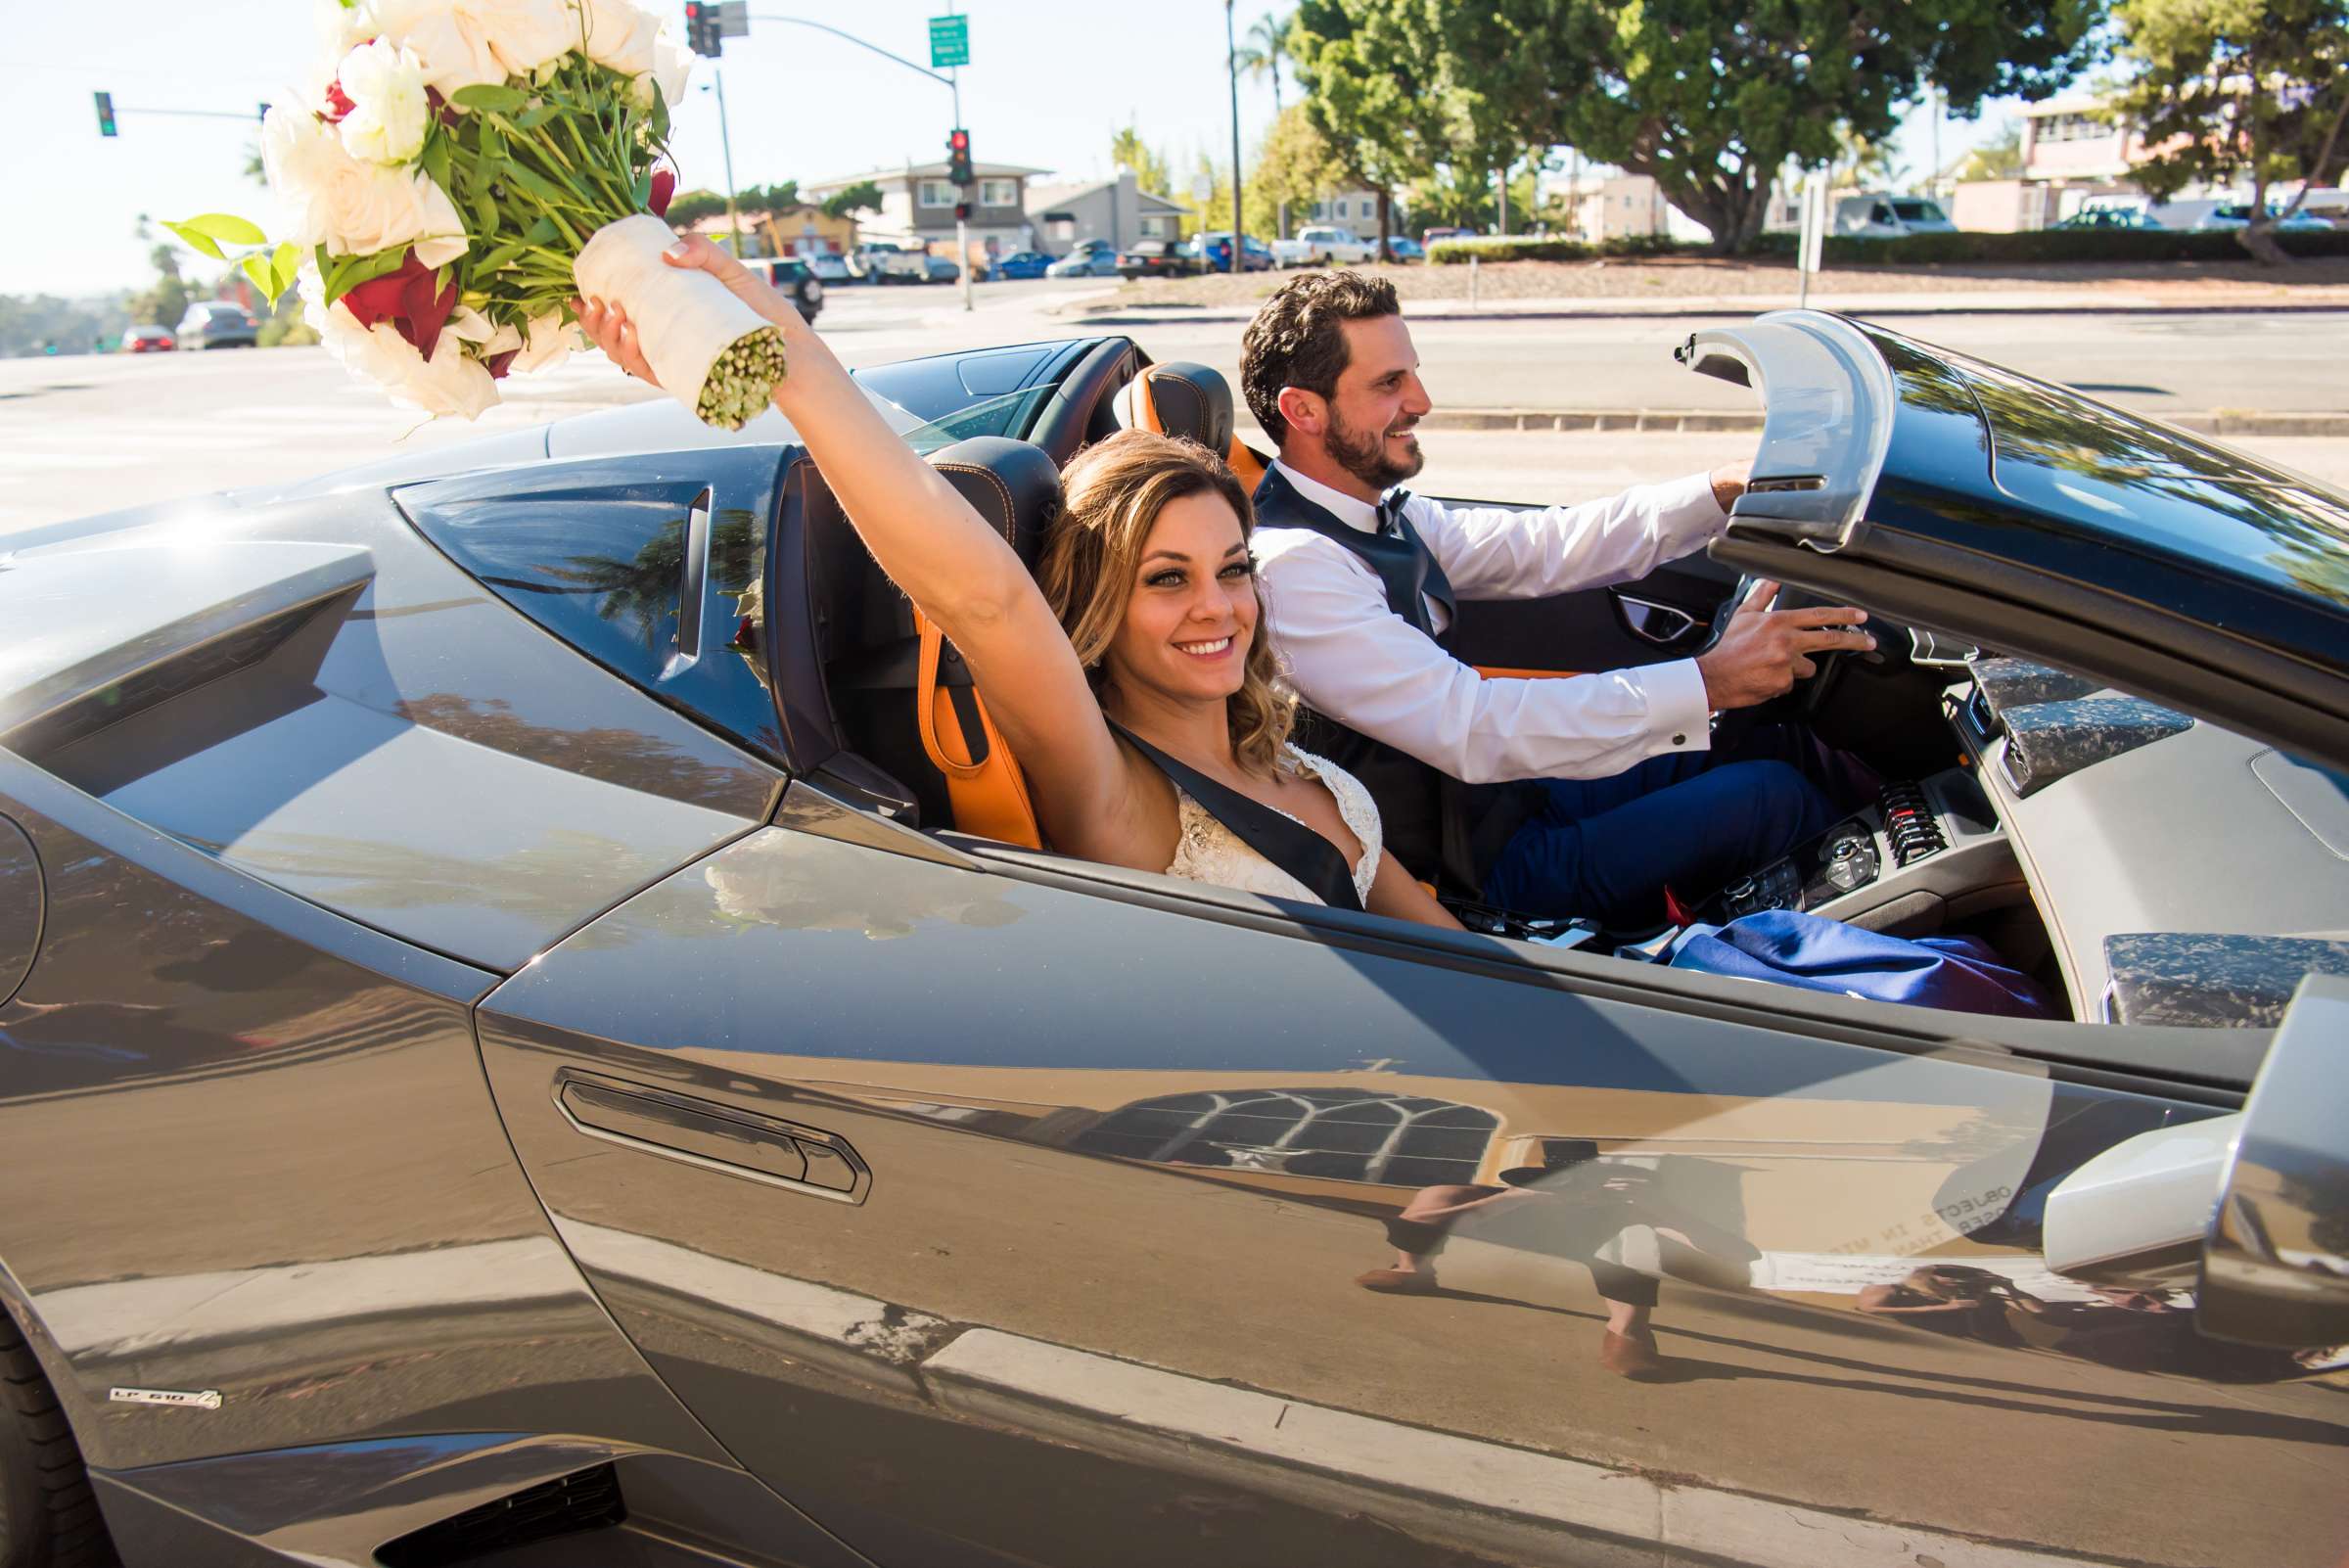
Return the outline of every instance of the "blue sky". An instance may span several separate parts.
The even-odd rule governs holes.
[[[12,244],[0,250],[0,293],[83,294],[143,285],[151,276],[135,218],[228,210],[268,221],[267,196],[240,172],[258,126],[250,120],[161,117],[141,109],[199,109],[246,115],[280,97],[313,48],[307,0],[207,6],[176,0],[117,0],[97,8],[0,0],[0,145],[13,146]],[[1214,0],[967,0],[973,64],[961,72],[963,115],[979,159],[1046,167],[1070,179],[1105,173],[1111,134],[1129,120],[1185,169],[1202,150],[1228,159],[1222,6]],[[755,21],[750,38],[728,40],[723,69],[737,182],[751,185],[941,157],[951,109],[946,89],[816,29]],[[926,63],[928,17],[947,9],[942,0],[752,0],[752,16],[806,14]],[[673,147],[686,185],[723,186],[717,110],[705,61],[677,116]],[[1261,81],[1241,86],[1242,132],[1252,143],[1273,112],[1271,88]],[[97,135],[91,93],[112,91],[122,134],[110,141]],[[1945,158],[1982,134],[1973,124],[1944,122]],[[1903,153],[1911,169],[1923,171],[1925,136],[1917,115]],[[1241,0],[1236,22],[1242,32],[1267,7]]]

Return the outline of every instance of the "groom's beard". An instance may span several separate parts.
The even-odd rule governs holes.
[[[1363,484],[1381,492],[1419,473],[1424,465],[1424,453],[1414,448],[1407,461],[1397,461],[1386,455],[1385,438],[1414,427],[1417,419],[1401,421],[1381,432],[1361,433],[1349,429],[1332,405],[1329,426],[1324,438],[1326,450],[1341,468]]]

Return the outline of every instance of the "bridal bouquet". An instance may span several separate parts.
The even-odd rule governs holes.
[[[208,214],[168,225],[197,250],[226,260],[221,242],[263,246],[240,261],[271,300],[296,286],[326,346],[348,368],[381,384],[396,404],[472,419],[498,400],[496,380],[558,362],[576,341],[570,299],[587,295],[622,305],[662,385],[706,422],[732,431],[762,410],[785,370],[783,341],[772,326],[704,271],[668,267],[660,256],[675,238],[663,219],[676,177],[664,166],[670,105],[682,94],[689,58],[635,0],[316,0],[324,48],[308,91],[268,111],[262,129],[263,171],[283,212],[274,237],[233,215]]]

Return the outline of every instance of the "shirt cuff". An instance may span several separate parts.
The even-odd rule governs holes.
[[[1662,493],[1662,514],[1668,525],[1717,526],[1726,521],[1727,514],[1720,505],[1715,493],[1711,472],[1706,471],[1658,485]]]
[[[1710,750],[1710,717],[1702,675],[1693,659],[1636,668],[1628,672],[1636,680],[1647,700],[1651,756]]]

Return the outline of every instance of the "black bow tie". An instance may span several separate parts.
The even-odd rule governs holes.
[[[1401,520],[1404,506],[1409,497],[1409,491],[1397,489],[1382,499],[1376,509],[1378,531],[1384,535],[1399,535],[1401,531]]]

